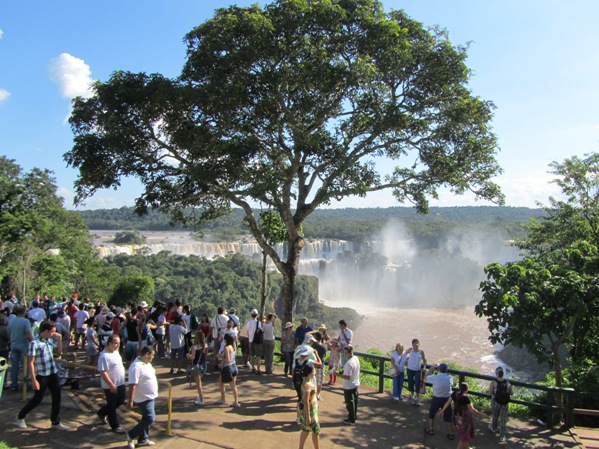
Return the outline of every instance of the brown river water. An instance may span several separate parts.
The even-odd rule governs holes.
[[[426,355],[428,363],[453,362],[467,368],[474,368],[483,374],[492,374],[497,366],[503,363],[495,355],[496,348],[488,341],[489,333],[487,327],[486,319],[477,317],[473,311],[473,307],[458,310],[437,308],[419,309],[378,308],[332,301],[327,301],[327,305],[352,307],[365,317],[362,322],[354,331],[354,346],[360,351],[365,351],[371,348],[376,348],[387,354],[393,350],[396,343],[401,342],[406,349],[411,346],[412,339],[418,338]]]

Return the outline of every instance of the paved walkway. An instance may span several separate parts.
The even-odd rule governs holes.
[[[173,383],[173,436],[166,435],[167,413],[166,388],[161,388],[161,396],[157,401],[157,422],[151,436],[158,449],[284,449],[298,447],[299,427],[295,422],[295,392],[291,388],[290,380],[281,375],[257,376],[242,368],[238,379],[241,407],[237,409],[222,405],[194,406],[195,387],[185,382],[184,375],[170,375],[160,360],[155,365],[160,379]],[[404,402],[393,403],[387,394],[381,394],[365,387],[360,389],[359,421],[355,427],[342,426],[342,420],[346,417],[341,386],[335,387],[325,387],[319,413],[322,430],[320,446],[324,449],[353,448],[384,449],[401,448],[456,448],[457,442],[446,439],[444,426],[437,422],[436,435],[430,436],[423,432],[428,413],[428,403],[418,408]],[[49,413],[50,399],[48,393],[43,403],[27,417],[28,429],[20,431],[14,424],[14,418],[23,404],[20,394],[5,390],[0,402],[1,440],[21,449],[58,448],[108,449],[125,447],[125,437],[110,432],[100,421],[94,412],[103,404],[103,394],[96,379],[84,379],[79,392],[64,388],[61,418],[63,423],[72,429],[66,432],[50,431]],[[501,447],[510,448],[583,448],[579,440],[567,430],[540,428],[536,422],[512,419],[508,422],[509,442],[500,445],[496,436],[487,430],[488,418],[477,421],[477,433],[474,443],[477,449]],[[219,398],[217,373],[204,376],[205,400],[210,403]],[[123,407],[120,411],[121,423],[125,428],[131,428],[136,421],[137,415]],[[312,448],[311,440],[307,439],[306,448]],[[227,400],[233,397],[227,389]]]

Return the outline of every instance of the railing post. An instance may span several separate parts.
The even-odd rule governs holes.
[[[24,354],[23,359],[23,375],[22,396],[22,400],[25,401],[27,400],[27,384],[28,364],[29,356]]]
[[[555,394],[554,387],[550,387],[547,393],[547,424],[549,428],[553,428],[555,423],[555,414],[554,410],[555,402]]]
[[[384,392],[385,372],[385,360],[381,358],[380,360],[379,367],[379,393],[383,393]]]
[[[575,397],[576,393],[574,389],[570,388],[563,388],[562,391],[566,395],[565,402],[565,424],[567,428],[575,427],[575,419],[574,410],[576,403],[576,399]]]

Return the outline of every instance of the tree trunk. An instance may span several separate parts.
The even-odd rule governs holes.
[[[266,294],[267,264],[267,255],[265,251],[263,251],[263,260],[261,286],[261,297],[260,308],[259,313],[260,311],[260,317],[264,317],[265,309]]]
[[[303,238],[299,238],[294,242],[289,243],[287,262],[284,265],[284,269],[280,270],[283,277],[283,314],[282,325],[288,321],[294,323],[295,301],[295,284],[298,270],[301,251],[304,245]]]
[[[559,357],[560,339],[552,344],[552,352],[554,364],[555,372],[555,382],[558,389],[555,396],[556,400],[556,405],[560,411],[555,415],[556,422],[563,422],[564,415],[562,411],[564,404],[564,396],[561,390],[563,383],[563,376],[561,362]]]

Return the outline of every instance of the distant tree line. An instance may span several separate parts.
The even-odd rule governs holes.
[[[437,246],[439,239],[451,232],[467,229],[491,230],[503,233],[510,238],[517,238],[523,235],[523,225],[529,222],[532,217],[539,217],[543,210],[523,207],[470,206],[468,207],[432,207],[428,215],[418,214],[414,208],[403,207],[358,209],[354,208],[317,210],[305,221],[304,234],[306,238],[322,238],[348,240],[358,243],[374,238],[390,220],[401,222],[410,236],[429,247]],[[118,209],[109,209],[82,211],[78,212],[91,230],[122,230],[155,231],[184,230],[182,226],[172,224],[168,215],[151,209],[146,216],[135,215],[133,207],[123,207]],[[239,209],[235,209],[228,215],[204,224],[202,228],[197,230],[206,239],[214,241],[236,240],[241,236],[250,234],[243,220],[244,213]]]

